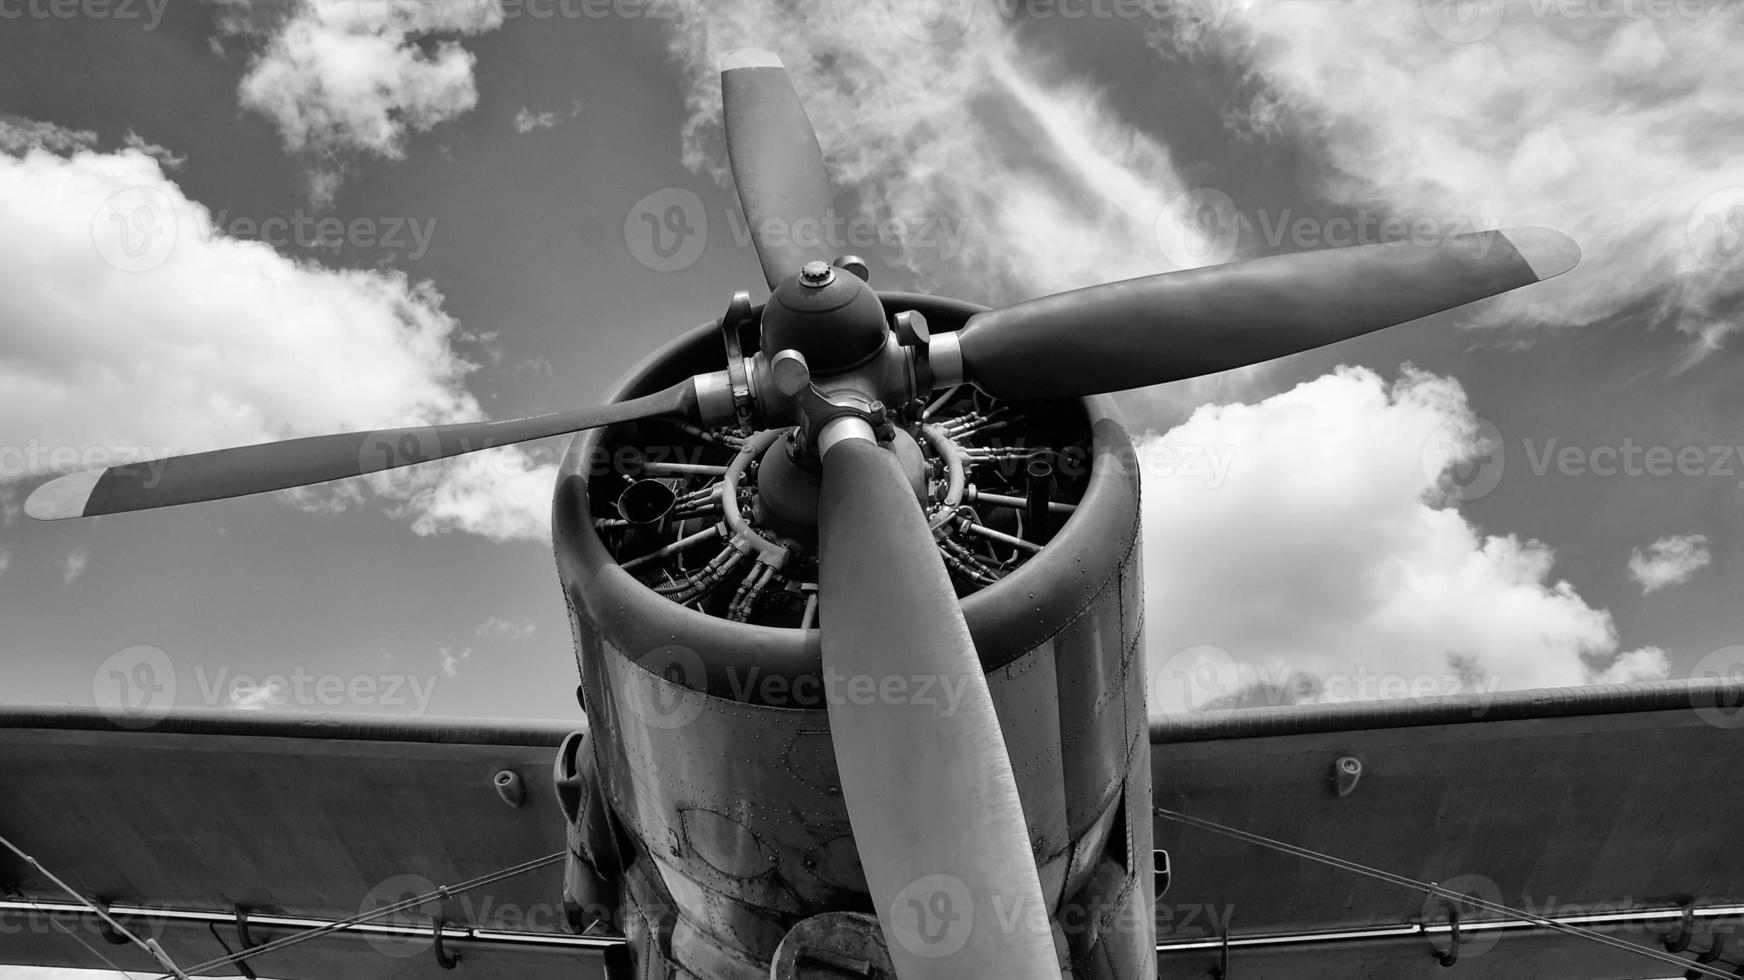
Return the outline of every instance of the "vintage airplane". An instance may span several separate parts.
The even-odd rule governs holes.
[[[730,163],[771,296],[757,307],[748,294],[635,370],[605,407],[531,418],[307,438],[63,476],[36,490],[26,507],[39,520],[93,516],[274,491],[575,431],[554,499],[554,549],[575,635],[585,727],[174,711],[0,708],[0,962],[277,978],[488,976],[690,978],[1410,978],[1464,974],[1503,980],[1729,975],[1744,954],[1725,945],[1744,891],[1732,830],[1740,794],[1727,766],[1740,687],[1731,681],[1147,716],[1136,465],[1107,393],[1216,372],[1305,350],[1538,282],[1574,267],[1579,249],[1555,231],[1523,229],[1278,256],[1097,286],[995,309],[869,287],[864,262],[818,252],[799,231],[832,206],[823,155],[793,86],[774,55],[746,50],[729,58],[722,76]]]

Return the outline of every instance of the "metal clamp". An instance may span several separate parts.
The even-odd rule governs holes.
[[[737,291],[719,324],[727,356],[727,371],[734,410],[741,429],[747,432],[754,430],[755,405],[750,378],[742,348],[741,328],[754,319],[754,310],[748,291]]]
[[[1436,948],[1432,941],[1431,950],[1439,965],[1445,968],[1453,967],[1458,962],[1459,950],[1462,941],[1460,925],[1460,917],[1458,907],[1450,902],[1448,906],[1449,911],[1450,941],[1447,950],[1443,951]]]
[[[1727,936],[1715,932],[1710,948],[1697,956],[1695,962],[1702,964],[1711,963],[1721,958],[1725,951],[1727,943]]]
[[[458,966],[460,956],[448,954],[445,948],[445,939],[444,935],[445,921],[439,918],[434,922],[433,935],[433,948],[436,960],[440,968],[444,970],[453,970]]]
[[[123,946],[129,944],[130,940],[119,932],[111,920],[109,902],[92,902],[92,907],[100,912],[98,928],[99,933],[106,942],[112,945]]]
[[[1213,980],[1229,980],[1230,976],[1229,958],[1230,924],[1229,920],[1234,916],[1232,912],[1225,922],[1220,944],[1219,963],[1212,968]]]
[[[247,980],[257,980],[257,976],[245,959],[246,954],[258,946],[251,935],[248,910],[239,904],[235,907],[236,925],[236,932],[241,952],[235,954],[235,964]]]
[[[1680,953],[1686,951],[1694,935],[1694,924],[1693,920],[1694,908],[1693,902],[1684,903],[1678,932],[1662,937],[1662,941],[1667,951],[1674,953]]]

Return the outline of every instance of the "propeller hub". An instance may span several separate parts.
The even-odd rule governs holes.
[[[808,262],[797,275],[782,282],[771,295],[762,315],[762,351],[771,358],[781,351],[791,349],[801,352],[814,375],[827,376],[849,371],[878,355],[884,348],[889,328],[882,305],[872,288],[856,275],[839,275],[827,262]]]
[[[802,451],[790,432],[787,437],[775,440],[762,454],[756,477],[757,496],[755,507],[758,522],[778,534],[813,547],[817,544],[821,485],[821,474],[816,457]],[[886,447],[893,453],[914,491],[917,499],[924,506],[928,501],[928,489],[925,474],[925,458],[918,443],[905,430],[897,429]]]

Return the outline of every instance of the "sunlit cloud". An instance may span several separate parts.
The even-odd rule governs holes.
[[[1697,533],[1663,537],[1651,543],[1644,552],[1641,548],[1633,549],[1627,567],[1630,577],[1641,586],[1644,595],[1688,581],[1701,569],[1710,564],[1711,556],[1707,538]]]

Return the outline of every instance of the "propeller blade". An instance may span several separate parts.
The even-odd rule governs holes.
[[[1141,387],[1223,371],[1327,345],[1547,279],[1571,270],[1580,260],[1580,248],[1568,237],[1550,229],[1532,227],[1457,235],[1431,245],[1402,242],[1300,252],[1111,283],[1049,296],[974,315],[959,336],[963,375],[996,397],[1035,399],[1074,397]]]
[[[770,289],[797,273],[806,260],[829,259],[824,223],[832,202],[829,178],[816,134],[782,63],[774,53],[758,49],[742,49],[726,56],[721,77],[729,163],[753,243]]]
[[[40,521],[88,517],[228,498],[309,485],[626,421],[664,417],[695,418],[697,403],[695,381],[690,378],[661,392],[623,402],[587,409],[518,419],[390,429],[319,436],[219,450],[67,474],[37,487],[24,504],[27,515]]]
[[[975,977],[1057,980],[1060,974],[1046,909],[1013,771],[979,658],[912,486],[893,456],[866,439],[849,437],[825,449],[820,508],[820,611],[831,730],[851,825],[896,971],[903,979]],[[963,694],[954,708],[947,696],[915,696],[924,686]]]

